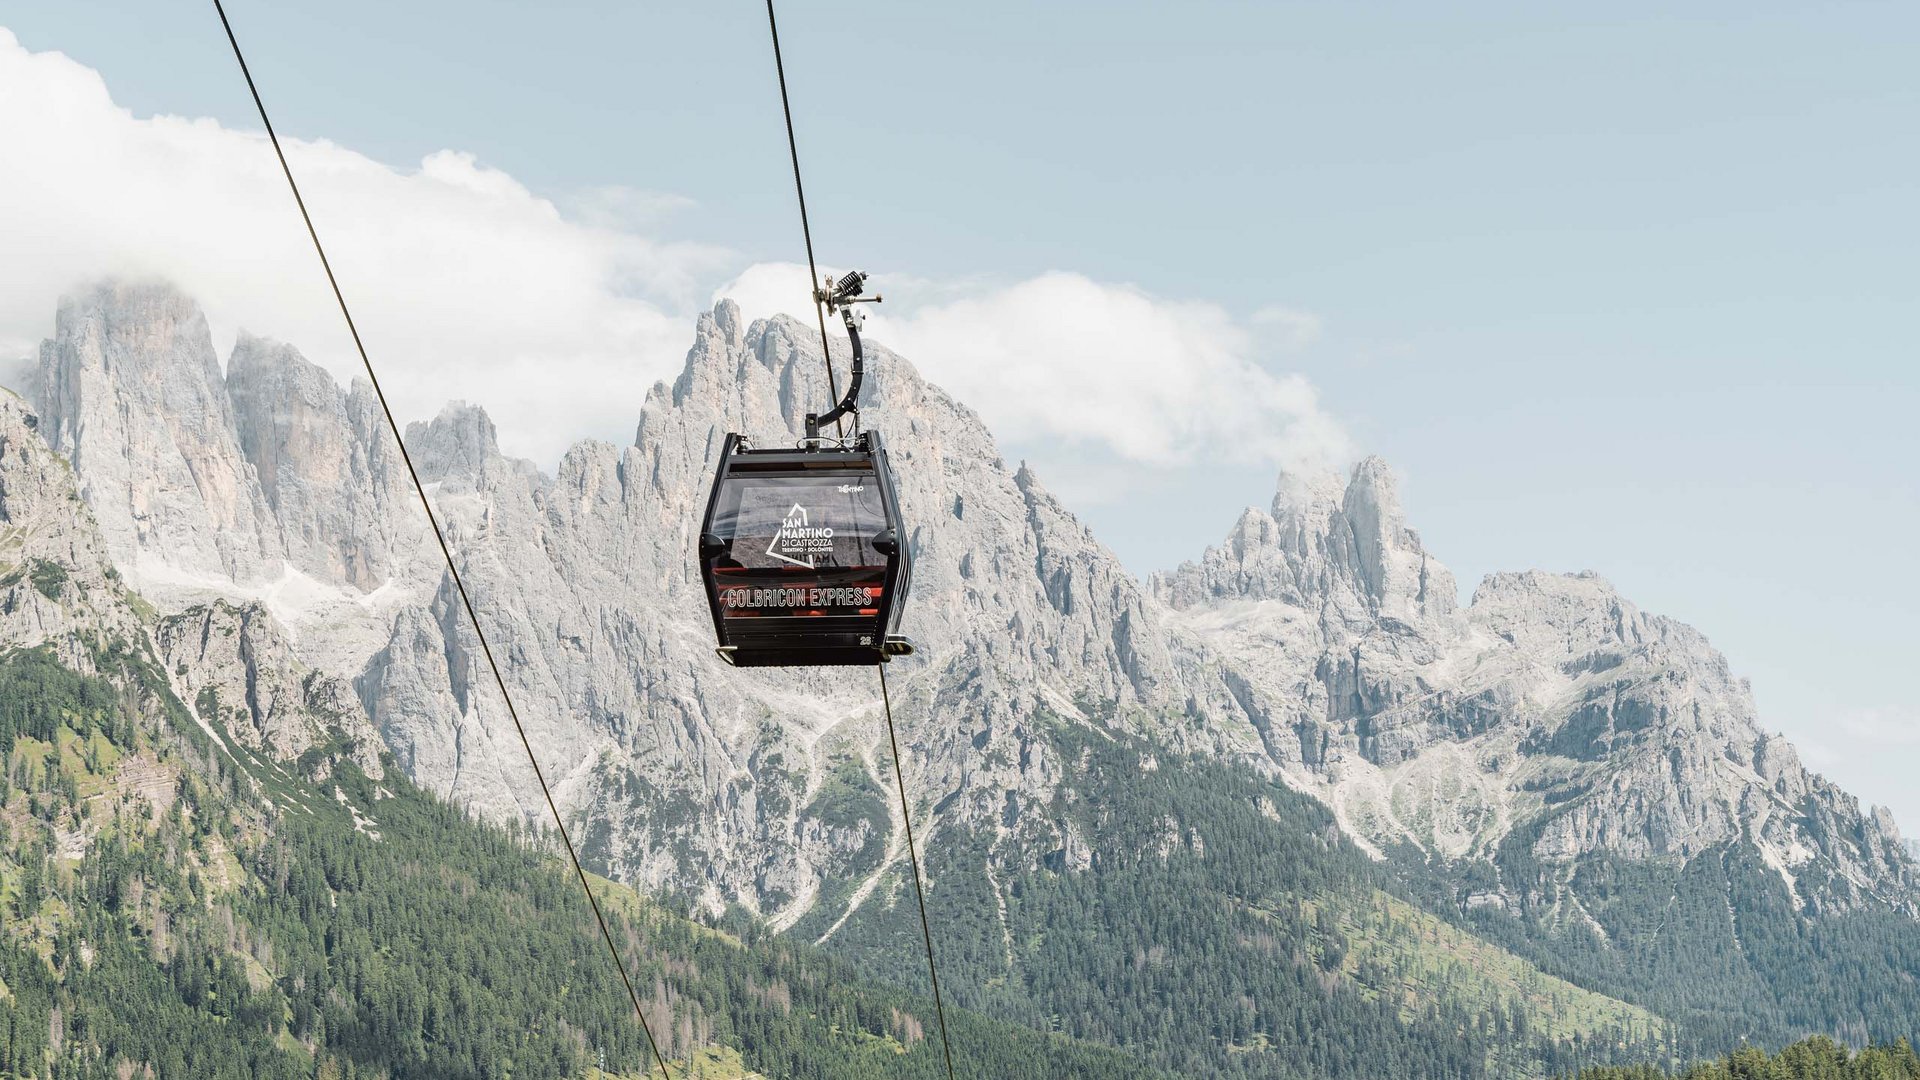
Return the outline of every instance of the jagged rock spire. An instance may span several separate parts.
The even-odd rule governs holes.
[[[252,465],[242,453],[206,320],[194,302],[166,284],[104,283],[63,299],[57,314],[55,338],[43,345],[33,391],[49,444],[72,461],[111,552],[140,583],[161,592],[166,585],[216,576],[252,582],[274,576],[280,552]]]

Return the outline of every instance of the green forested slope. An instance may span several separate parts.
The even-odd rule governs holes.
[[[577,887],[553,858],[388,776],[377,784],[341,761],[322,785],[299,780],[323,760],[292,769],[214,747],[130,654],[100,654],[117,679],[77,677],[40,650],[0,658],[0,1076],[188,1078],[261,1077],[584,1077],[599,1069],[641,1076],[646,1047]],[[933,1077],[941,1073],[931,1014],[924,1002],[857,978],[850,968],[781,939],[721,934],[604,884],[615,925],[656,1029],[684,1062],[680,1075],[804,1078]],[[949,1013],[967,1077],[1160,1077],[1118,1053],[961,1014]]]
[[[1592,857],[1566,869],[1532,862],[1524,829],[1502,852],[1500,866],[1371,860],[1346,841],[1326,809],[1313,799],[1219,762],[1178,756],[1143,741],[1061,722],[1052,731],[1054,758],[1069,765],[1046,824],[1068,826],[1078,842],[1033,858],[1035,831],[1016,821],[1005,838],[943,836],[930,847],[935,924],[954,998],[994,1015],[1127,1048],[1181,1074],[1257,1077],[1488,1076],[1543,1075],[1597,1062],[1685,1062],[1751,1043],[1775,1047],[1821,1032],[1860,1046],[1920,1032],[1920,923],[1890,908],[1796,909],[1780,879],[1749,845],[1733,845],[1684,867]],[[911,907],[870,901],[834,935],[829,946],[910,986]],[[1512,912],[1464,903],[1498,880],[1529,898]],[[824,909],[799,931],[817,935],[841,913]]]
[[[1898,911],[1869,904],[1838,911],[1796,906],[1781,878],[1749,843],[1731,843],[1682,867],[1591,854],[1570,868],[1544,866],[1530,856],[1531,833],[1521,830],[1503,844],[1494,863],[1447,867],[1408,866],[1407,880],[1431,907],[1459,909],[1459,899],[1497,877],[1522,900],[1513,911],[1485,908],[1463,911],[1460,920],[1477,935],[1505,946],[1562,978],[1642,1004],[1677,1022],[1696,1046],[1717,1053],[1746,1041],[1778,1046],[1812,1033],[1827,1033],[1854,1043],[1888,1042],[1920,1032],[1920,923]]]
[[[1578,1075],[1578,1080],[1920,1080],[1920,1059],[1905,1039],[1855,1052],[1821,1035],[1794,1043],[1773,1056],[1753,1047],[1742,1047],[1717,1060],[1700,1063],[1680,1072],[1669,1073],[1649,1066],[1607,1066],[1584,1069]]]
[[[1070,774],[1053,803],[1011,823],[1006,838],[944,834],[929,845],[934,923],[950,998],[962,1075],[978,1077],[1463,1077],[1545,1075],[1596,1063],[1687,1061],[1748,1042],[1779,1046],[1812,1030],[1890,1042],[1916,1016],[1913,924],[1889,912],[1794,912],[1776,878],[1735,848],[1683,870],[1588,862],[1568,882],[1601,930],[1460,906],[1475,869],[1374,863],[1350,845],[1318,802],[1242,771],[1063,722],[1050,735]],[[476,823],[391,775],[376,783],[323,748],[287,767],[213,746],[133,649],[96,651],[107,678],[79,677],[39,650],[0,655],[0,1075],[102,1077],[149,1066],[157,1077],[571,1077],[642,1074],[646,1049],[575,885],[539,841]],[[825,906],[791,936],[776,937],[743,917],[708,928],[602,882],[650,1016],[689,1076],[857,1077],[941,1075],[926,999],[892,987],[925,987],[911,894],[895,874],[821,952],[799,945],[839,915]],[[1698,1076],[1880,1076],[1884,1056],[1866,1055],[1830,1073],[1751,1072],[1752,1054]],[[1058,825],[1077,839],[1049,852],[1034,839]],[[849,789],[850,806],[881,793]]]
[[[1281,785],[1205,760],[1176,757],[1141,741],[1060,723],[1053,733],[1056,760],[1072,763],[1047,820],[1071,824],[1086,866],[1070,873],[1065,849],[1026,864],[1015,844],[996,851],[983,837],[941,838],[929,858],[944,977],[960,1002],[1023,1022],[1129,1048],[1182,1075],[1250,1077],[1537,1075],[1588,1061],[1666,1058],[1675,1033],[1646,1009],[1578,988],[1413,906],[1393,873],[1348,844],[1322,805]],[[832,947],[905,981],[917,926],[908,903],[870,903],[834,936]],[[816,913],[822,931],[837,912]]]

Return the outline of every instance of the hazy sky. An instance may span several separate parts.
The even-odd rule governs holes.
[[[1911,677],[1920,625],[1917,324],[1920,319],[1919,9],[1910,4],[1539,6],[1001,3],[894,5],[788,2],[783,27],[818,249],[828,265],[872,270],[890,300],[878,334],[969,400],[1136,571],[1170,566],[1220,537],[1243,505],[1267,503],[1281,461],[1379,452],[1399,469],[1411,522],[1468,587],[1492,569],[1598,570],[1642,606],[1701,626],[1753,682],[1765,723],[1793,735],[1811,763],[1920,829],[1920,693]],[[234,2],[228,5],[283,134],[320,141],[294,150],[348,290],[412,414],[459,395],[490,406],[508,446],[548,463],[572,437],[628,438],[646,384],[677,371],[692,315],[736,279],[750,309],[779,302],[777,265],[802,259],[762,9],[757,4]],[[115,268],[168,273],[200,295],[223,336],[245,323],[344,371],[346,348],[263,143],[210,4],[0,2],[0,188],[0,360],[25,354],[50,327],[51,298],[73,278]]]

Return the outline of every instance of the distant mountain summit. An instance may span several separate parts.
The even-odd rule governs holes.
[[[1498,573],[1481,582],[1468,608],[1456,609],[1454,579],[1405,523],[1388,466],[1370,457],[1343,486],[1326,476],[1284,477],[1270,513],[1248,509],[1224,543],[1152,583],[1155,595],[1178,613],[1176,622],[1223,656],[1274,760],[1296,784],[1327,802],[1352,836],[1378,851],[1397,847],[1431,861],[1491,859],[1522,838],[1529,856],[1565,869],[1546,897],[1506,882],[1480,900],[1558,903],[1580,859],[1591,854],[1685,862],[1727,844],[1751,845],[1799,904],[1840,908],[1871,898],[1912,910],[1916,899],[1914,863],[1886,811],[1864,812],[1853,797],[1805,769],[1788,741],[1760,727],[1749,687],[1697,630],[1642,612],[1595,574]]]
[[[40,412],[45,440],[70,461],[114,561],[135,589],[162,606],[177,608],[218,599],[263,603],[301,642],[304,656],[337,675],[354,676],[385,634],[396,606],[429,598],[440,571],[423,516],[365,382],[344,390],[291,347],[242,333],[223,373],[204,315],[193,301],[161,283],[104,282],[65,298],[57,311],[55,337],[44,343],[27,394]]]

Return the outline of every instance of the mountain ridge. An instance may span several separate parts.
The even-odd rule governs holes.
[[[1539,853],[1563,858],[1601,848],[1631,857],[1690,857],[1752,829],[1791,890],[1793,869],[1820,844],[1767,808],[1811,798],[1856,823],[1862,838],[1845,852],[1825,852],[1845,862],[1843,891],[1890,878],[1878,897],[1913,910],[1915,874],[1890,813],[1863,811],[1856,800],[1803,767],[1787,739],[1761,729],[1749,687],[1697,630],[1669,618],[1643,614],[1596,573],[1496,572],[1485,577],[1464,609],[1455,605],[1452,575],[1426,552],[1402,517],[1388,467],[1371,457],[1360,463],[1338,498],[1326,478],[1284,479],[1272,513],[1247,510],[1221,546],[1149,582],[1156,595],[1223,653],[1262,660],[1240,665],[1248,699],[1265,694],[1269,715],[1283,713],[1299,743],[1269,741],[1269,750],[1287,771],[1335,808],[1351,831],[1377,849],[1401,842],[1454,859],[1492,850],[1511,829],[1514,812],[1545,812],[1526,786],[1580,787],[1594,810],[1554,814]],[[1411,828],[1396,813],[1401,783],[1453,785],[1455,820]],[[1711,785],[1718,801],[1694,802],[1680,788]],[[1675,756],[1670,776],[1645,765]],[[1698,734],[1691,744],[1659,737]],[[1848,895],[1804,899],[1848,903]]]
[[[1723,886],[1730,923],[1710,936],[1739,965],[1739,894],[1783,933],[1813,934],[1859,915],[1878,933],[1910,934],[1915,872],[1888,814],[1870,815],[1759,727],[1750,694],[1696,630],[1637,610],[1594,575],[1492,574],[1462,606],[1451,574],[1405,521],[1391,469],[1370,457],[1348,475],[1285,475],[1269,511],[1251,509],[1199,560],[1141,582],[1023,466],[1009,468],[978,416],[875,344],[864,418],[889,434],[918,568],[907,628],[923,650],[893,675],[906,778],[938,908],[963,895],[998,913],[982,939],[1008,945],[969,964],[956,996],[1030,1019],[1060,928],[1022,923],[1024,897],[1115,896],[1166,878],[1153,864],[1107,861],[1089,839],[1112,826],[1070,808],[1141,800],[1125,769],[1085,769],[1086,736],[1145,747],[1141,758],[1277,782],[1325,807],[1335,828],[1404,883],[1393,888],[1546,974],[1658,1009],[1720,1040],[1737,1031],[1885,1031],[1887,1011],[1799,998],[1779,1004],[1659,997],[1669,941],[1600,883],[1639,874],[1631,896]],[[725,300],[700,318],[682,375],[649,391],[630,446],[578,443],[551,474],[502,456],[484,409],[454,404],[405,434],[558,796],[596,870],[716,913],[730,908],[857,955],[901,929],[903,840],[876,688],[858,673],[740,673],[716,660],[690,549],[714,454],[726,430],[790,439],[824,390],[817,341],[792,319],[748,322]],[[543,809],[405,482],[356,399],[286,347],[246,336],[221,387],[212,383],[190,301],[104,284],[63,307],[37,383],[84,390],[48,394],[52,430],[102,505],[133,505],[136,489],[161,495],[108,541],[116,562],[176,615],[203,605],[260,603],[285,626],[299,665],[348,683],[396,764],[422,788],[496,818],[530,820]],[[227,395],[233,431],[150,425],[151,463],[86,445],[115,415],[153,415],[176,383]],[[1204,799],[1186,825],[1132,824],[1157,845],[1224,851],[1221,830],[1314,828],[1301,807],[1255,825]],[[205,535],[155,547],[211,498],[261,510],[250,563]],[[1341,988],[1387,993],[1380,969],[1335,967],[1270,992],[1308,995],[1318,1008],[1357,1009]],[[1345,951],[1336,927],[1288,922],[1302,971]],[[214,460],[234,485],[203,492],[168,462]],[[1280,901],[1232,873],[1217,884],[1243,911]],[[1488,1054],[1510,1067],[1569,1060],[1536,1046]],[[1304,910],[1362,911],[1343,894],[1288,898]],[[1320,1059],[1239,1058],[1237,1068],[1295,1068]],[[1013,947],[1016,925],[1035,930],[1038,952]],[[370,535],[339,535],[378,514],[392,516]],[[173,376],[114,375],[144,362]],[[1195,1045],[1179,1061],[1222,1062]],[[140,331],[142,312],[174,329]]]
[[[1637,648],[1646,667],[1690,680],[1679,699],[1633,702],[1634,708],[1702,713],[1710,742],[1746,741],[1733,765],[1744,785],[1771,784],[1787,802],[1814,794],[1874,835],[1852,849],[1841,877],[1857,890],[1878,874],[1914,883],[1889,815],[1867,813],[1803,769],[1785,741],[1760,735],[1749,693],[1697,631],[1635,609],[1595,575],[1491,574],[1461,609],[1452,575],[1405,521],[1391,468],[1366,457],[1344,481],[1332,473],[1283,475],[1269,512],[1248,509],[1221,546],[1174,570],[1137,581],[1022,467],[1008,471],[977,415],[921,379],[905,361],[877,346],[866,415],[893,429],[921,570],[914,612],[932,667],[984,653],[999,685],[1032,685],[1069,715],[1080,698],[1115,702],[1177,746],[1202,745],[1277,770],[1330,804],[1363,847],[1409,841],[1457,857],[1499,841],[1491,834],[1463,844],[1464,819],[1425,834],[1395,827],[1390,775],[1424,753],[1460,754],[1495,717],[1511,730],[1539,697],[1572,689],[1533,658],[1552,654],[1556,665],[1619,664]],[[198,559],[179,576],[215,583],[220,569],[241,592],[272,576],[271,566],[233,551],[281,552],[283,568],[360,598],[350,633],[311,632],[284,617],[307,659],[357,682],[367,712],[394,734],[427,723],[432,736],[397,735],[429,753],[499,728],[484,694],[468,694],[474,659],[421,539],[424,526],[358,385],[346,391],[288,346],[243,333],[223,376],[195,306],[165,287],[104,284],[63,305],[34,388],[50,409],[49,442],[73,459],[91,503],[142,510],[134,489],[156,489],[155,512],[130,514],[108,546],[136,580],[154,557]],[[407,434],[463,558],[539,536],[538,545],[468,570],[478,591],[515,590],[515,577],[552,565],[542,586],[486,607],[494,613],[548,609],[547,626],[578,619],[592,601],[556,608],[548,600],[593,577],[596,593],[669,601],[678,636],[693,632],[688,529],[721,431],[795,432],[819,388],[804,327],[782,320],[750,324],[725,300],[702,318],[681,376],[648,392],[631,447],[579,443],[550,476],[501,455],[484,409],[452,406]],[[605,648],[650,626],[651,652],[687,677],[667,695],[637,693],[651,678],[630,661],[634,686],[597,685],[567,654],[513,665],[536,701],[572,701],[613,728],[649,701],[741,701],[713,665],[660,637],[664,622],[631,614],[597,630]],[[1559,818],[1545,850],[1609,846],[1632,856],[1693,856],[1759,812],[1728,790],[1716,815],[1678,806],[1608,804],[1617,820],[1642,819],[1636,832]],[[171,428],[141,436],[194,467],[123,476],[96,464],[103,412],[117,397]],[[526,780],[493,754],[480,772],[424,764],[416,751],[414,768],[485,779],[471,788],[484,805],[505,788],[526,808]],[[241,536],[179,537],[196,496],[215,525],[248,515],[263,526]],[[1514,790],[1501,770],[1435,760],[1433,782]],[[1609,756],[1623,735],[1615,715],[1601,740],[1576,747],[1563,722],[1539,749]],[[1784,879],[1815,844],[1790,829],[1768,841]],[[843,719],[872,703],[829,691],[817,707]],[[576,739],[575,761],[558,769],[570,791],[585,786],[586,744]],[[1208,714],[1206,731],[1147,719],[1173,710]],[[211,428],[162,414],[209,402]],[[989,689],[975,714],[1021,710]],[[1258,626],[1248,603],[1282,606]],[[1716,770],[1713,754],[1693,747],[1698,770]],[[942,473],[934,485],[916,483],[928,460]],[[1002,591],[987,605],[975,577]],[[383,641],[373,613],[396,620]],[[541,707],[535,724],[565,724]],[[446,728],[447,710],[474,721]]]

